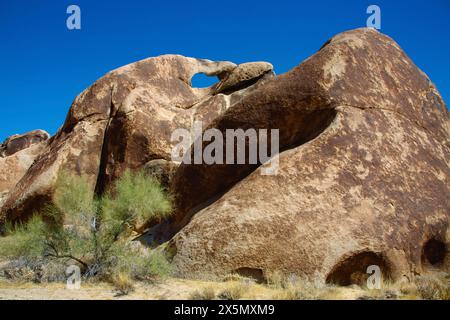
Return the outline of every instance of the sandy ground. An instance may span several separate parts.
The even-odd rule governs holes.
[[[127,295],[121,295],[115,290],[113,286],[107,283],[88,283],[82,284],[80,289],[71,290],[66,288],[65,284],[61,283],[53,283],[41,284],[10,282],[0,278],[0,300],[127,300],[131,299],[136,300],[150,300],[181,299],[179,300],[192,299],[193,292],[200,292],[207,288],[214,288],[215,293],[219,293],[227,288],[237,284],[234,282],[207,282],[172,278],[159,283],[152,284],[146,283],[136,283],[135,290]],[[250,289],[244,292],[241,299],[273,299],[277,293],[277,289],[272,289],[262,285],[252,284]],[[338,296],[329,297],[335,299],[355,299],[364,295],[364,291],[352,288],[345,288],[339,292]]]
[[[36,284],[30,283],[23,283],[0,281],[0,300],[74,300],[100,300],[131,299],[148,300],[171,299],[188,299],[196,287],[202,286],[201,282],[193,284],[185,280],[171,279],[169,280],[155,284],[136,284],[135,290],[127,295],[121,295],[110,285],[106,283],[100,283],[92,284],[90,283],[82,284],[80,289],[67,289],[65,284],[61,283]]]
[[[117,299],[121,300],[125,299],[152,300],[177,299],[185,300],[190,299],[192,294],[196,291],[200,291],[206,287],[213,287],[218,292],[230,284],[224,283],[205,282],[177,279],[169,279],[162,282],[154,284],[139,283],[135,285],[135,290],[127,295],[120,295],[109,283],[82,284],[80,289],[71,290],[66,288],[65,284],[61,283],[51,283],[43,284],[23,283],[0,281],[0,300],[85,300],[113,300]],[[262,299],[270,297],[270,290],[260,286],[256,286],[256,288],[252,288],[252,296],[256,299]]]
[[[215,299],[224,298],[224,292],[235,292],[237,287],[239,293],[237,299],[298,299],[298,297],[293,298],[286,290],[278,286],[263,285],[231,277],[225,281],[205,281],[169,278],[154,283],[134,282],[134,290],[126,295],[120,294],[111,283],[82,282],[80,289],[68,289],[65,283],[37,283],[12,281],[0,276],[0,300],[131,300],[186,300],[195,298],[211,299],[211,290]],[[353,300],[362,298],[395,299],[416,299],[416,296],[400,296],[390,297],[386,294],[386,290],[378,292],[362,289],[356,286],[349,287],[328,287],[318,292],[305,287],[301,289],[302,295],[305,299],[304,293],[314,293],[316,298],[318,293],[321,299]],[[6,264],[0,261],[0,268]],[[306,295],[306,299],[311,296]]]
[[[138,300],[170,300],[177,299],[181,300],[192,299],[194,294],[198,297],[198,293],[204,294],[205,291],[213,291],[216,297],[226,290],[237,286],[243,288],[240,299],[274,299],[281,290],[254,283],[242,286],[242,282],[234,280],[228,281],[205,281],[170,278],[161,280],[156,283],[135,282],[134,286],[134,290],[126,295],[121,295],[110,283],[86,282],[82,282],[80,289],[68,289],[65,283],[36,283],[12,281],[0,276],[0,300],[125,300],[129,299]],[[339,299],[354,299],[359,295],[365,294],[360,289],[358,293],[353,289],[349,289],[339,292]],[[4,267],[7,262],[0,260],[0,268]]]

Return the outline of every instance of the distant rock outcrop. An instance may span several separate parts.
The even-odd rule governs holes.
[[[394,41],[372,29],[358,29],[337,35],[326,43],[318,52],[287,73],[275,77],[270,63],[260,62],[237,65],[230,62],[216,62],[173,55],[166,55],[137,62],[108,73],[76,98],[62,127],[7,196],[0,215],[0,220],[22,220],[51,199],[52,185],[62,169],[86,175],[99,194],[126,169],[144,168],[148,173],[159,178],[176,197],[176,213],[163,223],[149,222],[148,240],[165,244],[181,277],[213,277],[235,272],[263,279],[269,272],[275,271],[317,278],[323,281],[346,285],[365,277],[368,265],[378,265],[386,277],[395,278],[434,269],[449,270],[448,247],[450,243],[449,217],[450,213],[450,117],[446,106],[434,85],[414,64]],[[195,120],[203,120],[204,129],[280,129],[279,169],[277,175],[260,175],[261,165],[181,164],[171,161],[171,134],[177,127],[191,130]],[[210,88],[199,89],[191,87],[191,77],[197,73],[216,75],[220,81]]]
[[[12,155],[24,149],[28,148],[33,145],[49,139],[49,134],[42,130],[35,130],[22,134],[17,134],[7,138],[0,146],[0,157],[7,157]]]
[[[33,163],[35,159],[47,144],[49,137],[48,133],[42,130],[37,130],[19,135],[14,135],[6,139],[0,146],[0,207],[5,200],[10,189],[14,187]]]

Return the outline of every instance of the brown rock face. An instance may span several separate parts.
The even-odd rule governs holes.
[[[5,197],[6,198],[8,191],[4,191],[0,192],[0,207],[4,201]]]
[[[239,86],[239,79],[235,80],[236,92],[229,90],[228,94],[216,93],[215,89],[221,82],[210,88],[197,89],[191,86],[191,78],[198,73],[204,73],[210,76],[217,76],[221,79],[228,79],[230,74],[237,66],[230,62],[217,62],[174,55],[165,55],[134,63],[110,72],[79,95],[72,104],[64,124],[22,179],[11,191],[4,203],[0,219],[21,220],[27,218],[33,211],[37,210],[50,200],[54,183],[58,174],[62,170],[87,175],[99,194],[102,193],[107,185],[121,174],[127,168],[135,169],[155,160],[170,160],[172,147],[171,134],[177,128],[191,129],[193,121],[200,120],[207,124],[228,108],[232,99],[237,99],[259,83],[274,76],[266,66],[245,79],[246,85]],[[172,170],[172,166],[163,166],[162,170]]]
[[[397,277],[403,274],[419,273],[431,268],[448,269],[450,176],[449,162],[450,158],[449,113],[437,90],[424,73],[419,70],[392,39],[368,28],[341,33],[332,39],[317,53],[289,72],[268,82],[230,107],[225,113],[216,118],[210,126],[223,131],[228,128],[280,128],[279,170],[277,175],[265,176],[260,174],[261,169],[246,165],[181,165],[175,176],[174,185],[181,210],[169,224],[152,230],[154,239],[164,233],[175,234],[171,242],[175,263],[181,275],[199,277],[249,269],[258,275],[277,270],[348,285],[357,274],[364,273],[369,265],[378,265],[385,276]]]
[[[42,130],[36,130],[20,135],[14,135],[6,139],[0,146],[0,157],[5,157],[10,156],[24,149],[28,148],[33,145],[49,139],[49,134]]]
[[[78,96],[71,107],[63,127],[48,143],[21,180],[9,192],[1,209],[0,220],[23,220],[50,199],[54,181],[61,170],[86,174],[99,194],[126,169],[144,168],[150,174],[159,178],[176,197],[177,211],[171,219],[150,228],[148,238],[157,242],[167,241],[180,276],[190,277],[220,276],[232,271],[260,278],[275,270],[345,285],[366,280],[368,265],[378,265],[385,277],[397,277],[434,269],[448,270],[450,191],[450,116],[441,96],[425,74],[420,71],[393,40],[371,29],[359,29],[336,35],[314,55],[286,74],[275,78],[270,63],[258,62],[239,65],[168,55],[147,59],[110,72]],[[225,135],[225,129],[279,129],[279,167],[276,175],[261,175],[261,164],[180,164],[171,160],[173,130],[181,128],[192,132],[194,121],[202,121],[205,129],[216,128]],[[202,89],[191,88],[191,78],[196,72],[219,77],[217,85]]]
[[[6,139],[4,143],[0,145],[0,207],[7,195],[9,190],[13,188],[19,180],[20,180],[39,154],[46,147],[49,136],[47,132],[40,130],[36,130],[20,135],[15,135]]]

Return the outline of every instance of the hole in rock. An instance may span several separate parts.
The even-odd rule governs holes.
[[[191,82],[191,86],[194,88],[208,88],[219,82],[218,78],[215,76],[207,76],[206,74],[202,73],[197,73],[192,77]]]
[[[332,284],[343,286],[348,286],[353,284],[364,285],[367,283],[367,279],[371,274],[367,272],[368,266],[375,265],[379,267],[381,271],[383,279],[390,278],[390,271],[388,265],[382,255],[372,252],[361,252],[346,258],[334,266],[333,268],[326,278],[326,282]]]
[[[442,264],[443,263],[447,253],[447,247],[445,243],[436,239],[429,239],[424,245],[422,255],[422,263],[426,263],[430,264],[434,266],[438,266]]]
[[[233,272],[240,276],[247,278],[253,279],[254,280],[258,283],[264,283],[265,281],[263,270],[256,268],[242,267],[237,269]]]

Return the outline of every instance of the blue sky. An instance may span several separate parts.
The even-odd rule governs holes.
[[[327,39],[342,31],[364,26],[367,18],[366,9],[370,4],[380,5],[382,17],[382,32],[394,38],[419,67],[429,75],[447,102],[450,98],[450,87],[448,81],[450,74],[450,0],[410,1],[337,1],[325,0],[303,1],[298,0],[256,1],[235,0],[219,1],[177,1],[129,0],[125,1],[63,0],[0,0],[0,38],[1,42],[0,59],[1,74],[0,81],[0,141],[15,133],[20,133],[39,128],[54,134],[62,123],[73,100],[79,93],[108,71],[129,63],[148,57],[168,53],[174,53],[215,60],[228,60],[238,63],[262,60],[271,62],[278,74],[284,73],[318,50]],[[81,9],[82,30],[69,31],[66,27],[66,7],[76,3]]]

